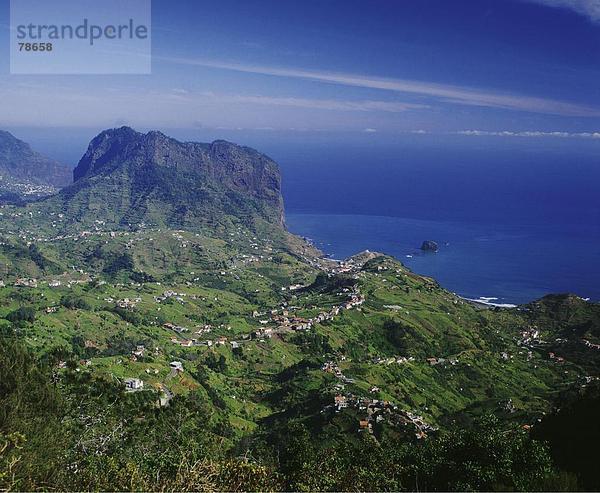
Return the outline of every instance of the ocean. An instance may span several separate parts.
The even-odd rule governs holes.
[[[314,214],[287,214],[287,220],[290,231],[310,238],[319,249],[337,259],[342,259],[365,249],[393,255],[415,272],[433,277],[446,288],[466,298],[482,299],[499,304],[517,304],[529,302],[550,293],[571,292],[585,298],[600,300],[600,248],[588,239],[586,231],[576,227],[570,229],[539,227],[500,226],[379,216]],[[437,253],[422,252],[419,247],[425,239],[433,239],[441,246]]]
[[[385,149],[366,147],[317,149],[308,147],[276,156],[282,167],[288,226],[292,232],[309,238],[325,253],[338,260],[367,249],[393,255],[415,272],[434,277],[446,288],[466,298],[483,299],[500,304],[526,303],[551,293],[572,293],[600,302],[600,165],[598,149],[549,148],[518,143],[512,149],[482,146],[478,148],[445,145],[441,147],[417,146]],[[440,246],[439,253],[424,253],[419,248],[423,240],[435,240]]]

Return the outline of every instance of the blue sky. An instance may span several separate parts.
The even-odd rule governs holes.
[[[212,132],[342,133],[347,136],[376,134],[391,139],[398,135],[414,133],[476,138],[522,139],[600,140],[600,0],[401,0],[205,1],[153,0],[153,75],[77,76],[10,76],[7,57],[0,58],[0,127],[80,127],[98,129],[126,124],[140,128],[206,129]],[[0,16],[0,33],[4,53],[9,53],[9,5],[3,0]]]

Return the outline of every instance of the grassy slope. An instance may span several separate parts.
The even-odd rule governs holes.
[[[338,414],[331,407],[335,393],[393,401],[402,410],[420,414],[431,426],[442,426],[490,411],[521,423],[531,423],[546,410],[560,391],[583,383],[582,376],[598,375],[597,351],[582,346],[582,337],[598,342],[598,307],[579,300],[562,301],[553,299],[519,310],[488,310],[473,306],[438,286],[433,280],[413,274],[392,258],[380,257],[352,267],[350,276],[366,302],[302,333],[284,331],[269,338],[250,338],[265,319],[274,330],[278,325],[270,320],[271,309],[309,318],[346,302],[350,293],[333,284],[289,292],[288,285],[309,285],[323,269],[331,274],[332,264],[316,256],[305,242],[264,225],[254,232],[229,219],[218,229],[185,232],[168,230],[102,231],[102,225],[91,226],[85,234],[52,211],[42,219],[36,205],[26,209],[2,209],[0,270],[7,287],[0,289],[0,318],[26,305],[36,309],[36,322],[19,324],[19,332],[39,355],[62,353],[77,360],[91,359],[91,365],[78,367],[110,379],[143,378],[147,388],[169,388],[175,395],[196,392],[211,400],[215,413],[226,417],[241,436],[256,430],[270,431],[287,426],[290,420],[304,420],[316,432],[336,440],[341,430],[352,438],[365,411],[349,408]],[[538,325],[544,340],[531,349],[520,345],[521,331]],[[172,339],[214,340],[222,336],[229,338],[227,345],[180,347]],[[320,368],[325,361],[334,361],[350,381],[340,388],[340,380]],[[15,278],[22,276],[38,278],[38,288],[13,287]],[[385,421],[376,427],[377,437],[403,431]],[[173,376],[167,366],[171,360],[183,361],[186,372]],[[144,357],[132,362],[131,351],[138,343],[147,347]],[[162,325],[166,322],[190,328],[190,333],[178,334]],[[158,303],[155,299],[169,289],[180,295]],[[134,308],[116,309],[118,300],[136,300]],[[549,357],[550,351],[567,356],[563,363]],[[413,357],[411,361],[387,363],[391,357]],[[446,358],[446,362],[432,366],[426,358]],[[193,333],[208,324],[212,332],[199,335]],[[51,280],[61,280],[59,287],[48,287]],[[233,350],[231,340],[240,342],[240,349]],[[80,300],[76,308],[67,301]]]

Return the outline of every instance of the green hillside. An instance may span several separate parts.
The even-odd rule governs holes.
[[[160,211],[162,224],[124,225],[122,215],[106,221],[109,214],[131,209],[108,206],[102,220],[90,221],[90,204],[81,209],[81,188],[40,204],[0,208],[0,329],[2,336],[0,426],[0,488],[15,489],[269,490],[576,489],[579,471],[560,472],[548,447],[528,435],[568,395],[577,395],[598,381],[600,365],[600,307],[570,295],[555,295],[515,309],[490,308],[465,301],[429,278],[416,275],[392,257],[366,252],[341,262],[328,260],[304,240],[287,233],[274,217],[257,215],[247,222],[243,207],[195,223],[193,228],[176,228],[149,195],[143,197]],[[118,167],[105,179],[121,183],[123,170]],[[84,186],[99,197],[105,189],[91,181]],[[79,224],[76,209],[85,214]]]

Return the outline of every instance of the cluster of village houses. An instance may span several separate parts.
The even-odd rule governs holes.
[[[258,320],[261,326],[249,334],[240,335],[237,341],[230,341],[225,335],[212,340],[182,339],[174,337],[170,340],[181,347],[223,345],[229,342],[234,349],[239,347],[240,343],[251,339],[264,340],[273,337],[273,335],[299,331],[309,330],[316,324],[332,319],[339,314],[341,310],[349,310],[364,304],[365,298],[356,289],[348,292],[349,300],[325,312],[321,312],[316,316],[309,318],[299,317],[289,313],[289,309],[271,310],[270,319]],[[180,334],[190,331],[187,328],[168,323],[163,326]],[[199,335],[210,332],[210,326],[195,331]],[[252,316],[256,318],[264,315],[255,311]],[[277,326],[267,326],[272,324]]]
[[[345,395],[339,394],[334,397],[334,406],[337,412],[349,406],[358,408],[360,410],[367,410],[367,417],[359,422],[359,430],[366,430],[371,434],[373,422],[382,422],[387,414],[388,421],[399,425],[412,424],[416,430],[416,437],[420,439],[427,437],[427,432],[435,430],[424,421],[422,417],[408,411],[402,411],[395,405],[387,401],[381,401],[376,399],[360,398],[349,394]],[[343,383],[354,383],[355,380],[344,375],[338,364],[333,361],[327,361],[321,367],[322,371],[333,374]],[[372,363],[389,365],[394,363],[401,364],[415,361],[415,357],[400,357],[375,358]],[[431,365],[446,364],[457,365],[459,359],[428,358],[425,360]],[[370,389],[371,393],[376,393],[381,390],[375,386]],[[346,359],[343,355],[342,361]],[[343,388],[342,384],[338,388]]]
[[[57,189],[55,187],[48,185],[39,185],[28,183],[22,183],[14,181],[8,177],[0,176],[0,180],[4,189],[26,196],[45,197],[56,193]]]
[[[59,280],[41,281],[35,278],[17,278],[14,282],[13,286],[16,287],[37,288],[40,285],[47,284],[50,288],[56,288],[62,286],[63,282]],[[65,286],[69,288],[75,285],[87,284],[92,280],[89,276],[82,279],[70,279],[66,281]],[[0,281],[0,287],[5,287],[4,281]],[[86,275],[83,271],[78,271],[79,275],[80,274]]]
[[[345,383],[354,383],[354,380],[350,378],[345,376],[339,367],[338,364],[332,361],[327,361],[322,365],[321,369],[326,372],[334,375],[341,381]],[[342,360],[346,358],[343,355]]]
[[[116,304],[119,308],[128,309],[132,309],[134,308],[141,302],[141,298],[138,297],[133,299],[125,298],[116,302]]]
[[[540,332],[538,328],[534,326],[525,329],[521,331],[520,336],[520,340],[519,338],[518,344],[530,347],[538,345],[544,343],[540,338]]]
[[[540,339],[540,330],[534,326],[521,331],[521,339],[517,342],[521,345],[533,348],[534,347],[539,347],[548,343]],[[600,344],[596,344],[586,339],[582,339],[581,342],[587,347],[591,349],[600,350]],[[558,356],[553,352],[548,352],[548,358],[558,363],[564,363],[565,361],[564,357]],[[564,339],[560,338],[556,338],[554,342],[559,343],[563,343],[568,342]],[[532,355],[531,350],[528,354],[528,359],[531,359]]]
[[[395,404],[386,400],[358,397],[352,394],[336,394],[332,405],[326,407],[323,411],[332,406],[337,413],[346,408],[353,408],[366,413],[365,417],[359,420],[358,427],[358,431],[365,431],[371,434],[373,433],[373,424],[386,421],[395,426],[410,426],[414,427],[415,436],[419,439],[427,437],[427,433],[437,430],[433,426],[429,425],[422,417],[410,411],[402,410]],[[380,390],[376,387],[372,387],[370,392],[375,393]]]
[[[396,356],[398,357],[388,357],[384,358],[380,357],[373,358],[373,364],[388,365],[395,364],[403,364],[409,362],[414,362],[416,358],[412,357]]]
[[[539,348],[548,344],[547,342],[542,340],[540,336],[541,335],[539,329],[535,326],[531,326],[521,331],[520,338],[516,343],[520,345],[529,348]],[[565,361],[563,357],[558,356],[553,352],[549,352],[548,355],[549,359],[554,361],[557,363],[564,363]],[[533,357],[533,352],[528,350],[527,359],[529,362]],[[558,337],[555,342],[559,343],[566,342]]]
[[[173,298],[177,301],[182,302],[184,301],[184,298],[188,295],[185,293],[178,293],[174,291],[170,290],[166,290],[161,296],[156,296],[155,295],[154,300],[156,303],[160,303],[172,298]]]
[[[127,378],[123,380],[126,391],[139,391],[144,389],[144,381],[138,378]],[[169,363],[170,372],[169,377],[172,377],[184,372],[183,362],[177,361],[173,361]],[[137,361],[138,358],[144,356],[146,349],[144,345],[137,345],[130,357],[131,361]],[[157,375],[160,371],[156,368],[146,368],[146,373],[150,375]],[[158,348],[156,348],[155,354],[158,353]]]

